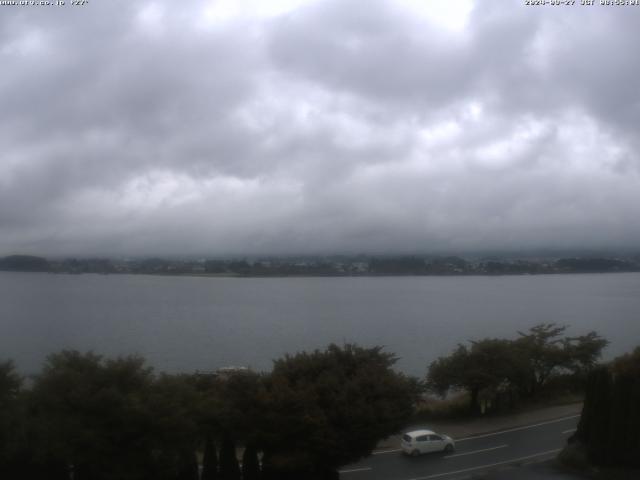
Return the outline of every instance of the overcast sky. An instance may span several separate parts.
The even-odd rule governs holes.
[[[29,253],[52,255],[226,254],[461,251],[479,249],[638,247],[640,239],[640,6],[524,6],[524,1],[334,0],[194,0],[168,1],[90,0],[87,6],[77,7],[0,6],[0,254]]]

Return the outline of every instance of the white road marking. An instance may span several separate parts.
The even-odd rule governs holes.
[[[469,455],[490,451],[508,447],[507,443],[506,445],[502,445],[494,447],[476,450],[473,451],[456,454],[444,456],[443,458],[452,458]]]
[[[576,431],[576,428],[572,428],[574,429],[569,429],[562,432],[561,432],[564,436],[564,434],[568,434]]]
[[[337,473],[343,474],[348,473],[352,473],[364,471],[369,471],[373,469],[370,467],[364,467],[362,468],[351,469],[345,470],[339,470],[339,472]]]
[[[508,464],[546,455],[558,452],[563,449],[555,449],[531,455],[500,462],[454,471],[435,474],[423,477],[417,477],[410,480],[424,480],[462,473]]]
[[[580,415],[574,415],[565,417],[536,424],[513,428],[496,432],[485,434],[467,437],[458,439],[453,439],[457,442],[459,442],[489,437],[511,432],[533,428],[550,424],[557,423],[567,420],[580,417]],[[392,453],[396,453],[401,451],[401,449],[391,449],[387,450],[383,450],[377,451],[372,452],[372,455],[378,455]],[[562,434],[568,433],[570,431],[566,431]]]
[[[376,451],[372,452],[372,455],[378,455],[383,454],[400,452],[402,450],[400,449],[391,449],[393,450],[388,450]]]
[[[457,442],[472,440],[476,439],[489,437],[511,432],[523,430],[537,427],[560,422],[571,419],[580,417],[580,415],[574,415],[572,416],[564,417],[559,419],[543,422],[537,424],[519,427],[509,429],[491,433],[486,434],[467,437],[460,439],[453,439]]]

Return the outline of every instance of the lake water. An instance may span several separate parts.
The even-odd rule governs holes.
[[[581,334],[594,329],[611,341],[605,355],[608,359],[640,344],[640,273],[480,277],[223,278],[175,277],[122,275],[64,275],[0,272],[0,359],[12,358],[23,373],[38,372],[46,355],[66,348],[90,350],[107,355],[139,353],[158,369],[171,372],[205,370],[231,365],[244,365],[260,370],[269,370],[272,360],[286,353],[325,347],[329,343],[355,342],[364,346],[382,345],[400,357],[397,369],[422,377],[430,361],[451,351],[458,342],[487,337],[509,337],[542,321],[570,325],[569,334]]]

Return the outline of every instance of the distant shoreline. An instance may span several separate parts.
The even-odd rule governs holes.
[[[547,272],[525,273],[465,273],[421,274],[375,274],[371,273],[359,274],[263,274],[213,273],[194,273],[130,272],[68,272],[36,271],[4,270],[0,269],[0,272],[13,273],[44,273],[54,275],[65,275],[69,276],[88,275],[113,276],[127,275],[136,276],[173,277],[212,278],[235,278],[244,279],[267,278],[382,278],[433,277],[444,278],[477,277],[515,277],[551,275],[555,276],[593,274],[619,274],[640,273],[640,270],[618,271],[592,271],[570,272]]]
[[[97,274],[141,274],[171,276],[250,278],[325,277],[364,277],[419,276],[441,277],[527,275],[556,274],[640,272],[640,255],[613,257],[527,258],[491,257],[475,258],[420,256],[393,256],[375,257],[353,256],[279,258],[272,257],[254,260],[238,259],[231,260],[201,259],[196,260],[157,258],[125,259],[95,258],[72,258],[57,260],[27,255],[14,255],[0,259],[0,271],[44,272],[74,274],[92,273]]]

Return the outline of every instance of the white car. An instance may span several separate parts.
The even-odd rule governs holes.
[[[401,448],[404,454],[416,456],[426,453],[435,452],[442,452],[451,453],[455,448],[455,442],[451,437],[439,434],[429,430],[414,430],[406,433],[402,435]]]

